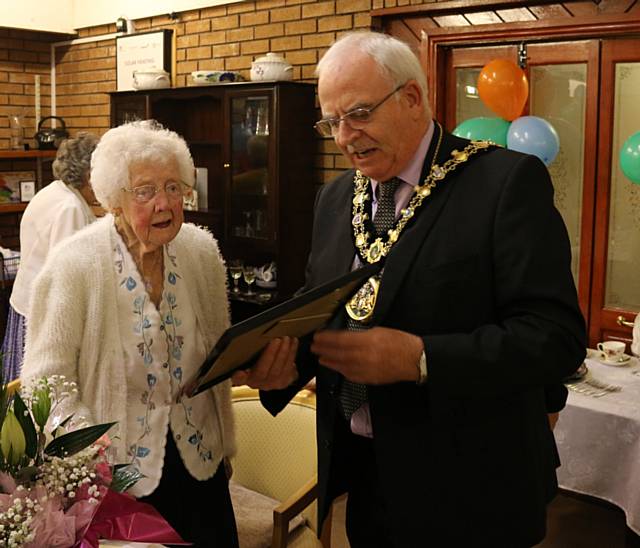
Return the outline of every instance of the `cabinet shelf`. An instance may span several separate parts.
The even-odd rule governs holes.
[[[219,140],[188,140],[189,145],[192,146],[222,146],[223,142]]]
[[[9,203],[0,203],[0,214],[5,213],[9,213],[22,212],[27,208],[28,203],[22,202],[11,202]]]
[[[26,151],[20,150],[0,150],[0,159],[19,159],[26,158],[24,159],[35,158],[55,158],[57,151],[55,150],[30,150]]]

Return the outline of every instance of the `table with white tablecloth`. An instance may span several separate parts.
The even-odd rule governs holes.
[[[554,433],[556,438],[562,464],[558,471],[558,480],[561,488],[607,500],[625,511],[627,526],[640,535],[640,359],[634,357],[625,365],[606,365],[597,360],[591,351],[586,363],[592,378],[622,387],[621,391],[608,393],[600,397],[570,391],[567,406],[562,412]]]

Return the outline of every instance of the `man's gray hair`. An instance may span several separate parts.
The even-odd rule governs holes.
[[[130,167],[135,164],[149,162],[163,165],[175,159],[177,163],[181,181],[193,187],[194,183],[194,164],[187,145],[183,138],[173,131],[166,129],[154,119],[127,123],[107,131],[101,139],[92,156],[91,171],[91,183],[96,197],[106,209],[112,210],[121,204],[122,188],[130,188]]]
[[[91,156],[99,140],[97,136],[88,132],[78,132],[75,138],[69,138],[64,140],[60,145],[56,154],[56,157],[52,165],[52,170],[56,179],[60,180],[68,185],[79,189],[88,182],[90,169]]]
[[[347,33],[340,38],[329,48],[316,67],[315,76],[320,78],[324,71],[330,70],[338,61],[343,61],[350,58],[354,51],[362,53],[372,58],[376,63],[382,75],[390,79],[393,87],[397,87],[412,79],[417,82],[423,93],[425,108],[430,114],[428,99],[428,91],[426,77],[419,59],[407,44],[389,35],[371,31],[357,31]]]

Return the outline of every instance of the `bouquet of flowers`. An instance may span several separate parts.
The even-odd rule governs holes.
[[[45,378],[14,392],[4,384],[0,374],[0,547],[43,548],[98,547],[98,538],[186,544],[150,505],[137,502],[133,497],[122,493],[142,477],[136,470],[126,466],[113,466],[108,462],[106,433],[115,423],[100,424],[66,432],[71,416],[59,421],[50,419],[56,417],[56,408],[78,388],[61,376]]]

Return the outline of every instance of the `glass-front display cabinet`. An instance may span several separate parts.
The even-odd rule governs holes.
[[[289,297],[304,283],[304,268],[310,244],[313,207],[316,189],[314,182],[315,140],[313,126],[316,117],[314,84],[294,82],[243,82],[216,85],[157,90],[111,93],[111,115],[112,125],[133,119],[152,118],[183,136],[189,145],[197,173],[198,204],[196,209],[185,212],[186,220],[211,228],[229,265],[233,262],[236,279],[230,281],[230,294],[234,300],[269,304]]]
[[[270,104],[269,97],[264,95],[254,96],[234,96],[230,102],[231,128],[231,156],[230,217],[230,237],[268,240],[273,231],[273,221],[269,206],[269,193],[274,191],[269,180],[269,157],[270,141],[269,126]]]

